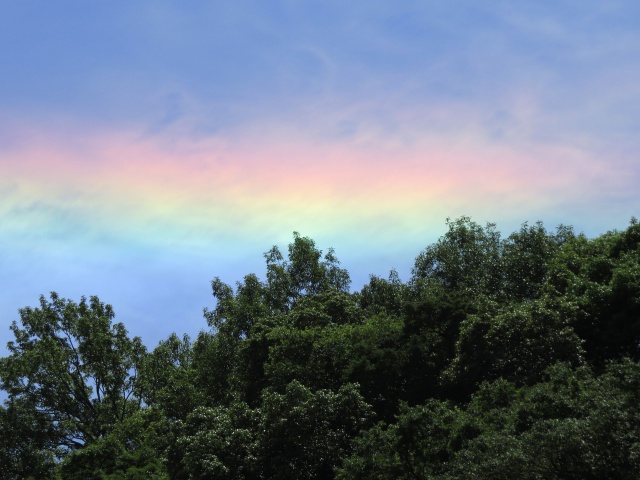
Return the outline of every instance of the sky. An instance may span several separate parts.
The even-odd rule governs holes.
[[[91,294],[114,306],[117,319],[151,348],[172,333],[195,335],[206,326],[201,310],[215,306],[209,283],[215,276],[232,285],[248,273],[265,274],[263,253],[276,245],[285,251],[294,231],[312,238],[323,252],[332,247],[359,290],[372,274],[385,277],[393,267],[407,281],[416,255],[446,232],[446,219],[467,215],[478,223],[495,222],[505,236],[525,222],[543,221],[550,230],[563,223],[590,236],[625,227],[640,211],[640,3],[634,0],[584,1],[359,1],[136,1],[0,0],[0,345],[11,339],[9,326],[22,306],[37,306],[39,295],[53,291],[74,301]]]

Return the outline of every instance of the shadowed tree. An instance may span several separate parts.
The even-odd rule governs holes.
[[[11,328],[16,339],[8,343],[9,356],[0,359],[0,384],[9,394],[9,403],[32,409],[30,415],[45,423],[46,439],[51,450],[62,456],[87,447],[112,432],[117,425],[141,409],[141,399],[137,391],[137,370],[145,354],[145,349],[139,338],[130,339],[122,323],[111,324],[114,317],[113,309],[94,296],[88,300],[83,297],[79,303],[64,299],[52,292],[50,302],[41,296],[39,308],[24,308],[20,310],[20,323],[14,322]]]

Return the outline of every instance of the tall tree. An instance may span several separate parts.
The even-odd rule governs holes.
[[[117,424],[141,409],[141,400],[136,391],[137,369],[146,351],[139,338],[130,339],[122,323],[113,324],[114,313],[112,307],[103,303],[96,297],[84,298],[78,303],[62,298],[51,292],[50,302],[41,295],[39,308],[26,307],[20,310],[20,324],[14,322],[11,327],[16,340],[8,343],[9,356],[0,359],[0,386],[9,393],[9,402],[29,407],[33,416],[46,421],[47,440],[51,449],[62,455],[87,447],[111,432]]]
[[[454,220],[447,219],[448,231],[434,244],[426,248],[416,259],[413,271],[413,283],[440,284],[451,290],[462,291],[468,295],[476,295],[480,294],[495,295],[500,289],[501,278],[500,265],[500,234],[496,229],[494,224],[488,223],[485,228],[464,216]]]
[[[559,297],[578,307],[573,326],[577,334],[583,339],[587,361],[602,368],[609,360],[627,357],[640,360],[640,224],[633,218],[629,227],[623,232],[613,231],[594,239],[578,236],[563,246],[550,264],[549,277],[545,287],[550,296]]]

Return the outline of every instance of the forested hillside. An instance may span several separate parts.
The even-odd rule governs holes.
[[[373,276],[361,290],[350,292],[350,279],[332,249],[323,254],[310,239],[296,234],[286,253],[274,247],[265,254],[266,274],[249,274],[233,288],[217,278],[211,282],[216,307],[205,311],[206,326],[195,339],[173,335],[150,351],[115,320],[112,308],[94,297],[76,302],[52,294],[36,307],[21,309],[7,357],[0,359],[0,381],[9,398],[0,409],[0,470],[2,478],[125,479],[532,479],[640,479],[640,224],[633,218],[627,230],[608,232],[593,240],[562,226],[550,232],[540,223],[523,225],[520,230],[504,237],[490,224],[482,226],[465,217],[447,222],[448,233],[417,255],[411,277],[404,283],[393,270],[386,279]]]

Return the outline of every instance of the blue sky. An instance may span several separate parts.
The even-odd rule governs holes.
[[[208,283],[216,274],[232,284],[248,272],[263,273],[262,253],[276,243],[285,248],[293,229],[316,239],[320,248],[334,247],[359,288],[370,273],[382,275],[395,266],[406,279],[415,255],[445,231],[444,218],[468,213],[479,222],[496,221],[506,235],[524,221],[544,220],[549,227],[568,222],[590,235],[625,226],[638,211],[640,96],[640,3],[626,0],[603,2],[456,2],[324,1],[152,2],[2,1],[0,21],[0,190],[7,201],[0,211],[0,283],[0,322],[8,327],[20,306],[37,304],[38,295],[54,289],[67,298],[96,294],[114,306],[119,320],[152,346],[173,331],[195,333],[204,326],[200,310],[212,304]],[[195,171],[212,172],[210,188]],[[7,327],[0,331],[0,342],[10,339]]]

